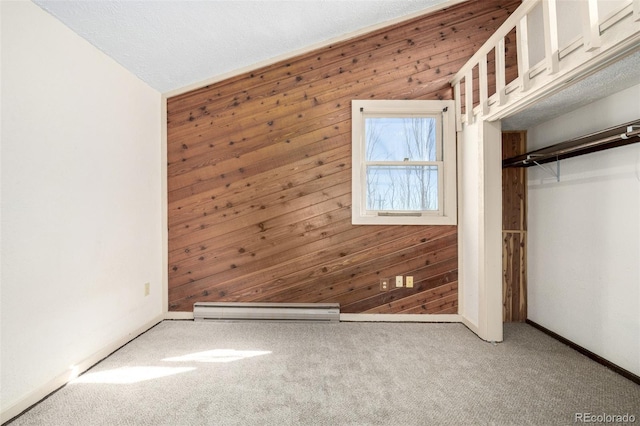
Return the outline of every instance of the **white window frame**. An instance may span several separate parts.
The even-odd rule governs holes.
[[[455,122],[455,108],[454,101],[414,100],[352,100],[352,224],[360,225],[457,225],[456,139]],[[411,117],[422,114],[442,114],[440,134],[442,138],[442,160],[438,162],[438,211],[409,212],[393,211],[367,211],[366,204],[365,118],[386,115]]]

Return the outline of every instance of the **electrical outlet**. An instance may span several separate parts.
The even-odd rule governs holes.
[[[381,278],[380,281],[380,291],[388,291],[389,289],[389,279],[385,278]]]
[[[401,276],[396,276],[395,279],[395,284],[396,288],[403,287],[403,277]]]
[[[406,287],[409,288],[413,288],[413,276],[406,276],[405,281]]]
[[[144,284],[144,296],[148,296],[150,293],[150,283],[148,282]]]

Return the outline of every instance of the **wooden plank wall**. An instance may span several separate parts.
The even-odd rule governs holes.
[[[527,229],[527,168],[506,168],[502,170],[503,193],[503,322],[524,322],[527,318],[526,255]],[[502,138],[503,150],[503,159],[508,158],[526,153],[526,132],[503,132]]]
[[[343,313],[457,313],[457,228],[453,226],[351,226],[351,99],[451,99],[452,95],[448,80],[518,6],[520,1],[472,1],[323,48],[168,99],[169,310],[190,312],[195,301],[339,302]],[[378,279],[398,275],[414,275],[414,287],[381,292]]]

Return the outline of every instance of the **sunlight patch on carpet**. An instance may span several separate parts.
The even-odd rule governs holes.
[[[216,349],[208,351],[194,353],[176,357],[165,358],[163,361],[178,362],[195,362],[218,363],[223,363],[236,361],[257,356],[271,354],[271,351],[253,351],[229,349]]]
[[[98,384],[130,384],[170,376],[195,370],[195,367],[123,367],[117,369],[87,373],[72,381],[71,384],[89,383]]]

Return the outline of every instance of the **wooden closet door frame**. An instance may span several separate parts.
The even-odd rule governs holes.
[[[502,262],[503,280],[503,322],[524,322],[527,318],[527,271],[526,264],[527,256],[526,252],[527,242],[527,169],[522,167],[516,168],[503,168],[502,174],[503,208],[502,232],[503,246]],[[503,131],[502,136],[502,159],[526,153],[526,131]]]

